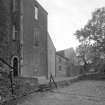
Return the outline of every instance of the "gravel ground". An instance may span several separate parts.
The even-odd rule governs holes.
[[[53,90],[50,92],[42,92],[34,93],[30,95],[17,100],[15,104],[13,105],[17,104],[15,105],[105,105],[105,81],[80,81],[75,83],[70,86],[63,88],[59,88],[55,90]]]
[[[17,105],[105,105],[105,81],[83,81],[75,83],[68,87],[63,88],[59,88],[50,92],[44,92],[34,93],[30,95],[25,97],[18,100]]]

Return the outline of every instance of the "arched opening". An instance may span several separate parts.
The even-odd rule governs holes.
[[[13,73],[14,77],[18,76],[19,75],[18,72],[19,74],[18,69],[19,71],[18,64],[19,66],[18,61],[18,57],[13,57],[13,61],[12,62],[14,69],[13,68]]]

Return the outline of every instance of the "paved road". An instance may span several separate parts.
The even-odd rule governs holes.
[[[80,82],[75,83],[68,87],[62,88],[60,88],[56,90],[54,90],[51,92],[36,93],[29,95],[31,96],[25,97],[22,99],[20,99],[17,105],[105,105],[105,81],[82,81]]]

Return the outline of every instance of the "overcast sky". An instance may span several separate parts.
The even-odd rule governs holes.
[[[105,0],[37,0],[45,9],[48,13],[48,30],[55,46],[57,50],[60,50],[68,48],[73,47],[75,48],[78,44],[78,42],[74,36],[73,35],[75,32],[77,30],[84,26],[91,17],[91,13],[97,8],[99,8],[105,6]]]

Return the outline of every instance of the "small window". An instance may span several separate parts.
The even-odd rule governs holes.
[[[13,0],[13,12],[17,11],[16,10],[16,0]]]
[[[59,65],[59,71],[63,70],[62,69],[61,65],[60,67]]]
[[[37,30],[35,30],[34,35],[34,46],[39,46],[39,31]]]
[[[59,56],[59,62],[61,62],[61,58]]]
[[[12,39],[15,40],[16,40],[16,36],[17,32],[14,24],[13,26],[12,35]]]
[[[38,8],[37,7],[33,7],[35,8],[35,19],[38,20]]]

